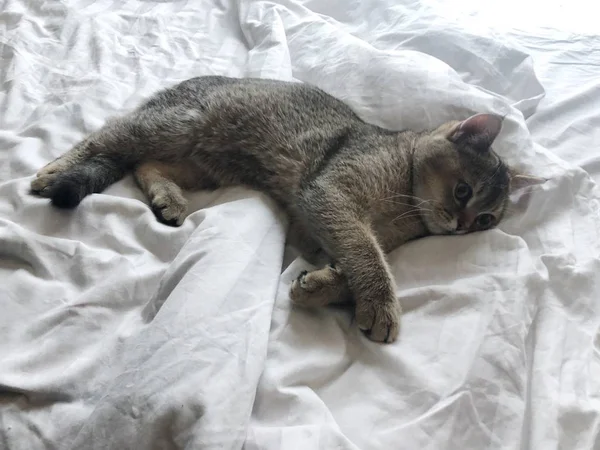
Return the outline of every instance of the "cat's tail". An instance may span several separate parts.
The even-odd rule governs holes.
[[[80,203],[82,199],[88,195],[101,192],[109,186],[123,178],[130,169],[130,167],[117,159],[101,154],[97,154],[74,165],[68,169],[56,175],[46,195],[50,198],[53,205],[62,208],[74,208]]]

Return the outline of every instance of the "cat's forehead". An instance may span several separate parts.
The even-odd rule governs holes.
[[[473,158],[468,164],[462,164],[463,170],[467,171],[467,176],[473,185],[474,197],[474,205],[480,210],[492,211],[503,207],[508,196],[510,179],[508,166],[503,162],[499,156],[490,150],[487,155],[483,155],[478,158]]]

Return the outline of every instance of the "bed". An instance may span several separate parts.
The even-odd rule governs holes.
[[[600,449],[600,376],[598,327],[600,323],[599,197],[600,165],[600,36],[583,2],[447,2],[428,0],[337,0],[61,1],[3,0],[0,11],[0,449],[365,449]],[[86,200],[73,212],[58,211],[27,192],[33,174],[111,116],[130,109],[159,89],[205,73],[295,80],[312,83],[349,103],[364,119],[391,129],[423,129],[472,112],[493,112],[507,116],[495,149],[510,162],[550,181],[511,201],[511,214],[498,229],[466,236],[426,238],[401,247],[389,255],[404,313],[400,339],[390,346],[365,340],[344,309],[303,310],[290,306],[288,291],[291,281],[309,265],[286,243],[288,220],[269,198],[242,188],[188,194],[191,212],[180,229],[158,224],[131,177]]]

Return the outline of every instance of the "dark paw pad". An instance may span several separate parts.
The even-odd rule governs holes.
[[[163,224],[174,227],[178,227],[179,225],[177,221],[177,219],[166,219],[163,215],[163,211],[166,207],[158,207],[153,205],[152,210],[158,221]]]
[[[307,288],[306,287],[306,277],[309,271],[303,270],[298,276],[296,279],[296,282],[299,287],[303,289]]]

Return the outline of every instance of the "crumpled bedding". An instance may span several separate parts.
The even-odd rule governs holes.
[[[420,0],[308,1],[60,1],[6,0],[0,8],[0,449],[394,449],[593,449],[600,445],[599,284],[599,125],[598,36],[572,22],[545,19],[524,31],[490,13],[490,6]],[[291,307],[287,294],[291,280],[310,265],[286,245],[287,219],[269,198],[242,188],[188,194],[191,213],[180,229],[159,225],[130,177],[87,199],[73,212],[59,211],[27,193],[32,174],[110,117],[133,107],[159,89],[190,77],[208,74],[263,77],[310,82],[349,103],[366,120],[393,129],[422,129],[478,111],[507,115],[495,148],[506,160],[550,181],[512,200],[509,218],[496,230],[459,237],[429,237],[401,247],[389,256],[404,311],[400,340],[386,347],[367,341],[353,324],[350,312],[341,309],[303,310]]]

